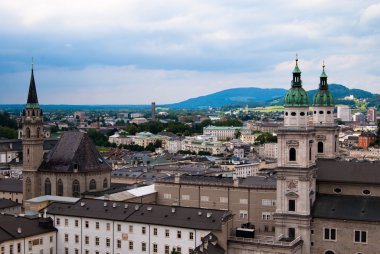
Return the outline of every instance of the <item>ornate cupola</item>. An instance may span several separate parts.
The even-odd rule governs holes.
[[[328,88],[327,77],[325,70],[325,63],[322,64],[323,69],[320,78],[319,90],[316,94],[313,99],[313,125],[330,125],[335,123],[335,119],[333,114],[334,110],[334,99],[331,93]]]
[[[287,93],[285,97],[285,101],[284,108],[285,106],[284,117],[284,127],[290,126],[294,127],[296,126],[303,127],[307,126],[308,119],[307,114],[308,116],[309,101],[308,96],[305,90],[303,89],[302,84],[301,75],[301,71],[298,65],[298,57],[296,57],[296,64],[293,71],[293,79],[291,82],[291,88]]]

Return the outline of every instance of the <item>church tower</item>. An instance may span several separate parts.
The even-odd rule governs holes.
[[[276,211],[274,215],[275,223],[275,233],[278,240],[290,240],[298,238],[303,239],[302,253],[310,253],[310,234],[311,208],[315,198],[316,179],[315,132],[314,126],[308,126],[309,101],[307,93],[302,86],[301,71],[298,65],[298,59],[296,59],[296,64],[293,73],[293,78],[290,89],[287,93],[285,98],[284,121],[284,127],[279,129],[278,136],[279,155],[277,173],[277,203]]]
[[[39,105],[38,100],[34,76],[33,64],[32,66],[31,76],[27,101],[25,108],[23,111],[22,122],[22,134],[23,156],[23,199],[26,200],[40,195],[40,182],[37,171],[43,159],[43,121],[42,112]]]
[[[313,124],[316,129],[316,136],[317,152],[316,156],[319,158],[329,158],[331,159],[337,157],[338,141],[338,135],[339,131],[334,114],[334,101],[333,97],[331,93],[328,89],[327,76],[325,72],[325,65],[323,62],[323,69],[320,77],[319,92],[314,96],[313,103]]]

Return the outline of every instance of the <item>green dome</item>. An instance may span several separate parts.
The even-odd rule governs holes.
[[[305,90],[301,87],[292,87],[287,93],[285,97],[285,102],[284,106],[287,107],[308,107],[309,105],[309,101],[308,96]]]
[[[334,99],[330,91],[326,90],[319,90],[319,91],[314,97],[313,102],[313,106],[319,107],[334,106]]]

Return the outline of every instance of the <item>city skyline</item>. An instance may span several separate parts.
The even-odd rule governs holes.
[[[1,41],[0,84],[4,92],[0,96],[1,103],[24,103],[30,76],[31,58],[35,57],[35,73],[41,104],[148,104],[152,101],[159,103],[172,103],[226,89],[240,87],[289,88],[295,53],[299,55],[305,90],[317,89],[323,60],[325,60],[329,83],[339,83],[351,88],[359,88],[380,93],[380,62],[378,58],[380,4],[375,1],[356,2],[352,1],[338,1],[330,2],[322,0],[308,2],[296,1],[285,3],[278,1],[267,3],[247,1],[213,1],[206,3],[200,1],[184,2],[161,1],[147,4],[140,1],[111,1],[106,5],[100,1],[80,1],[75,6],[61,1],[52,3],[43,0],[32,3],[26,1],[0,2],[0,15],[3,21],[0,25],[0,32],[5,39]]]

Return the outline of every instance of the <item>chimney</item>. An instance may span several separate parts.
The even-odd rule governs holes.
[[[239,185],[239,180],[235,173],[233,175],[233,185],[234,187],[238,187]]]
[[[177,185],[178,184],[180,183],[180,175],[178,172],[175,176],[174,181]]]

